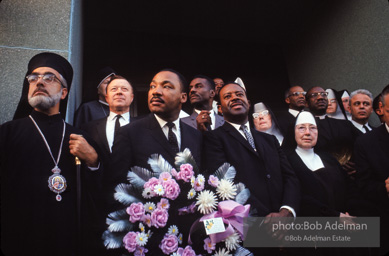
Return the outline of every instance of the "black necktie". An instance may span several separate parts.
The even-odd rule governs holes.
[[[366,133],[370,131],[366,125],[363,125],[364,130],[365,128]]]
[[[120,123],[119,121],[122,116],[118,114],[117,116],[116,114],[116,118],[114,132],[114,140],[116,137],[120,127]]]
[[[167,125],[169,129],[168,134],[168,141],[171,146],[171,147],[175,153],[178,153],[179,151],[178,145],[177,138],[175,134],[172,129],[173,129],[174,126],[175,128],[175,124],[171,122],[169,122],[165,125]]]

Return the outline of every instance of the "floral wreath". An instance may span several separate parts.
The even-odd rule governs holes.
[[[207,179],[201,174],[189,149],[185,150],[176,154],[174,169],[161,155],[154,154],[148,159],[148,163],[151,167],[152,171],[139,167],[132,167],[127,176],[129,183],[118,184],[115,190],[114,198],[127,208],[110,213],[106,221],[108,228],[103,234],[104,245],[108,249],[112,249],[124,247],[129,253],[138,256],[144,255],[151,250],[157,254],[162,254],[176,256],[197,256],[195,249],[202,251],[201,255],[227,256],[232,255],[254,255],[240,244],[244,240],[243,219],[249,216],[250,205],[244,205],[250,196],[250,192],[243,183],[233,184],[236,173],[235,167],[225,163],[212,175]],[[198,233],[199,229],[204,243],[199,247]],[[195,245],[191,240],[191,235],[197,239]],[[188,235],[188,240],[185,244],[184,235]],[[188,225],[191,219],[192,214],[193,223]]]

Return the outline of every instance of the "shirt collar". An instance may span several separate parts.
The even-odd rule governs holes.
[[[389,127],[385,122],[385,126],[389,134]]]
[[[290,109],[288,110],[290,114],[291,114],[295,117],[297,117],[297,115],[301,112],[293,109],[288,108]]]
[[[129,122],[130,121],[130,117],[129,112],[125,112],[127,113],[120,114],[121,116],[124,120]],[[111,111],[110,112],[110,113],[108,117],[108,120],[111,121],[114,119],[115,119],[115,118],[118,114]]]
[[[156,118],[161,128],[163,128],[168,122],[162,119],[155,114],[154,115]],[[179,118],[172,122],[173,123],[174,123],[177,130],[181,129],[180,128],[180,125]]]
[[[233,127],[239,131],[240,131],[240,127],[242,126],[241,124],[237,124],[227,121],[225,122],[227,122],[233,126]],[[244,123],[246,124],[242,124],[246,126],[249,132],[251,132],[251,131],[250,127],[249,122]]]

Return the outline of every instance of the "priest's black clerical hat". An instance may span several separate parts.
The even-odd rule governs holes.
[[[57,54],[49,52],[44,52],[38,54],[31,58],[28,64],[28,69],[26,73],[26,76],[32,73],[36,69],[40,67],[49,67],[54,69],[61,74],[67,83],[68,92],[69,94],[73,76],[73,69],[70,63],[63,57]],[[22,94],[18,105],[13,118],[14,119],[22,118],[28,116],[31,112],[33,108],[29,105],[28,101],[28,97],[29,83],[25,77],[23,84]],[[66,113],[67,102],[68,96],[63,100],[61,100],[60,107],[61,116],[65,117]]]

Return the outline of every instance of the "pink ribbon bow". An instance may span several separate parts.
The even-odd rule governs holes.
[[[244,224],[243,226],[244,218],[248,218],[250,207],[250,205],[246,205],[244,206],[232,200],[223,201],[218,204],[218,211],[204,216],[199,220],[204,222],[204,220],[213,218],[222,217],[223,221],[227,226],[226,230],[224,232],[212,234],[210,236],[212,243],[217,243],[226,239],[226,238],[234,233],[234,228],[236,229],[243,240],[244,240]]]

